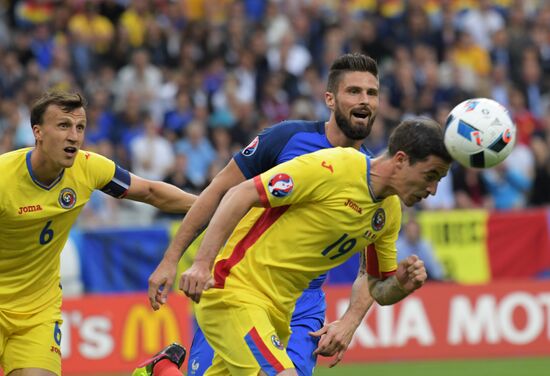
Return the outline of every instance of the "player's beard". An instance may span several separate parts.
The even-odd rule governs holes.
[[[376,116],[372,112],[369,116],[368,122],[366,126],[358,125],[360,126],[355,126],[352,124],[350,119],[346,117],[339,107],[336,101],[335,120],[338,126],[347,138],[354,140],[363,140],[369,135]]]

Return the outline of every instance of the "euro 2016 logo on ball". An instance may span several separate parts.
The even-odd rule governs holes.
[[[512,152],[516,139],[516,127],[511,118],[507,109],[497,102],[487,98],[476,98],[467,100],[455,106],[447,117],[444,141],[447,149],[453,158],[465,167],[484,168],[490,168],[500,163]]]

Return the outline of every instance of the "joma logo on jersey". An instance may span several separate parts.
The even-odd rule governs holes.
[[[28,205],[30,206],[21,207],[19,208],[18,213],[19,215],[24,214],[32,212],[42,211],[43,210],[41,206],[39,205]]]
[[[350,199],[347,199],[346,203],[345,201],[345,206],[349,207],[355,211],[360,214],[362,214],[362,209],[357,203]]]
[[[50,351],[55,353],[59,355],[60,356],[62,355],[60,350],[59,348],[55,346],[51,346]]]

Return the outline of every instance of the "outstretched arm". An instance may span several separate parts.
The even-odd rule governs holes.
[[[166,303],[168,292],[174,281],[177,269],[177,265],[182,255],[192,242],[202,231],[205,228],[225,193],[232,187],[246,180],[235,162],[232,159],[225,168],[216,176],[208,187],[206,187],[197,199],[183,220],[175,236],[164,254],[163,258],[155,270],[149,278],[149,286],[148,295],[151,306],[154,310],[158,310],[162,304]]]
[[[214,215],[199,249],[192,266],[181,276],[179,287],[184,293],[194,301],[198,303],[203,291],[213,286],[214,281],[211,276],[211,272],[215,258],[226,241],[239,222],[253,205],[260,205],[260,197],[257,191],[254,181],[252,179],[244,182],[235,187],[230,189],[224,197]]]
[[[173,213],[186,213],[196,199],[195,195],[188,193],[170,184],[158,181],[154,181],[142,178],[131,173],[131,182],[125,197],[124,198],[149,204],[163,211]]]
[[[379,279],[369,275],[369,287],[372,297],[381,305],[391,305],[396,303],[423,285],[427,276],[423,261],[419,259],[417,255],[411,255],[399,263],[396,274],[384,280]]]
[[[372,305],[374,301],[369,292],[368,279],[366,271],[366,261],[365,252],[360,252],[360,262],[357,277],[353,283],[350,301],[348,308],[341,319],[326,325],[318,331],[310,333],[310,335],[321,338],[314,354],[329,357],[336,355],[328,367],[333,367],[341,361],[352,339],[355,332],[365,316],[368,310]]]

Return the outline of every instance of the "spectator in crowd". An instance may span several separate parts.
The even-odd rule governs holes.
[[[523,93],[527,109],[531,112],[536,119],[542,119],[545,104],[549,102],[548,94],[550,94],[549,89],[546,85],[547,82],[543,79],[542,70],[540,63],[538,51],[535,49],[529,48],[524,51],[522,64],[521,65],[521,74],[520,89]]]
[[[478,7],[472,7],[466,10],[459,20],[461,28],[464,30],[469,30],[475,44],[486,50],[490,49],[492,46],[491,39],[492,35],[505,27],[505,21],[501,13],[494,8],[495,0],[479,0],[477,6]]]
[[[469,209],[480,208],[491,209],[494,207],[494,203],[486,184],[481,170],[472,168],[467,168],[457,163],[452,167],[453,183],[452,188],[455,201],[455,208],[460,209]]]
[[[533,151],[535,162],[535,168],[533,184],[529,199],[530,206],[537,206],[550,205],[550,104],[546,109],[545,114],[542,120],[542,127],[540,131],[535,132],[531,140],[531,148]]]
[[[116,77],[115,93],[115,108],[120,109],[124,108],[124,102],[130,92],[139,99],[141,107],[150,111],[155,111],[151,106],[155,102],[157,91],[162,83],[162,74],[159,68],[150,63],[150,53],[144,49],[138,49],[131,54],[131,63],[121,68]]]
[[[129,146],[132,139],[143,132],[144,126],[144,118],[147,113],[141,105],[141,99],[137,93],[133,92],[129,92],[126,97],[125,106],[114,114],[110,137],[116,147],[115,152],[116,152],[115,159],[124,166],[130,166],[131,161],[130,148]]]
[[[512,84],[508,77],[508,69],[506,65],[502,64],[493,65],[492,72],[492,85],[490,91],[491,97],[498,102],[504,106],[508,108],[510,107],[510,101],[509,96],[512,89]]]
[[[517,86],[510,87],[509,96],[509,108],[510,114],[517,128],[517,144],[527,145],[530,144],[533,133],[540,129],[540,125],[537,119],[527,106],[525,95]]]
[[[0,49],[3,53],[0,57],[0,93],[2,97],[9,98],[13,98],[20,86],[23,80],[24,72],[23,66],[19,60],[16,50],[13,49],[5,50]]]
[[[133,170],[137,174],[151,180],[164,180],[170,171],[173,169],[175,156],[172,144],[160,134],[159,129],[160,127],[150,115],[144,115],[144,132],[131,140],[129,145],[131,157],[131,165]]]
[[[185,129],[189,123],[193,120],[194,114],[191,97],[187,91],[182,88],[181,87],[176,96],[175,106],[164,114],[163,131],[168,140],[173,142],[179,138],[183,137]]]
[[[216,159],[216,152],[206,134],[206,127],[204,123],[194,119],[187,127],[185,133],[187,135],[176,143],[175,148],[177,154],[184,154],[188,162],[187,176],[193,185],[200,187],[204,186],[207,181],[209,167]]]
[[[483,175],[488,190],[494,202],[495,209],[500,210],[506,210],[519,209],[526,206],[527,197],[532,184],[532,179],[523,171],[519,168],[510,165],[509,163],[504,162],[492,168],[484,170]]]
[[[118,21],[120,26],[128,36],[130,44],[133,48],[138,48],[143,46],[148,28],[148,23],[153,22],[153,19],[150,7],[150,2],[146,0],[130,0],[126,9],[122,13]]]
[[[473,74],[477,83],[481,88],[485,88],[488,84],[487,82],[491,69],[491,62],[489,52],[476,43],[469,29],[464,29],[458,32],[457,39],[450,53],[451,62],[455,64],[459,69],[464,70],[471,74]]]
[[[105,58],[115,37],[115,29],[113,23],[106,17],[98,13],[99,2],[90,0],[86,0],[76,5],[79,7],[69,20],[68,25],[69,34],[72,40],[72,44],[73,60],[75,64],[77,75],[81,81],[90,73],[90,70],[95,68],[98,62]]]
[[[437,258],[430,242],[423,238],[421,232],[421,227],[419,223],[416,219],[413,214],[409,214],[409,218],[404,221],[400,234],[396,243],[397,253],[397,258],[398,262],[412,255],[416,255],[423,261],[428,275],[428,280],[442,281],[446,279],[446,274],[443,266]]]
[[[174,185],[179,188],[186,191],[196,194],[200,193],[202,187],[194,185],[192,181],[188,177],[188,163],[187,158],[185,154],[176,154],[173,167],[165,178],[164,182]]]

